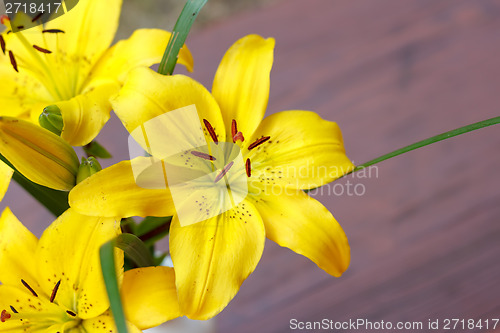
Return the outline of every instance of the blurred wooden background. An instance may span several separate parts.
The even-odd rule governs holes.
[[[380,164],[377,177],[366,179],[350,177],[333,184],[361,184],[366,191],[363,196],[326,194],[317,196],[333,213],[348,234],[352,251],[352,263],[345,275],[338,279],[329,276],[305,258],[269,242],[259,265],[224,312],[217,317],[218,332],[290,332],[290,319],[302,321],[365,319],[372,321],[422,321],[450,318],[487,319],[500,318],[500,221],[500,126],[495,126],[436,144]],[[218,64],[226,49],[235,41],[246,34],[254,33],[276,38],[275,63],[271,77],[270,113],[291,109],[305,109],[317,111],[325,118],[339,123],[343,131],[348,156],[360,163],[421,139],[464,125],[499,115],[500,75],[500,1],[438,0],[283,0],[208,25],[192,34],[187,41],[195,57],[195,77],[209,88]],[[29,199],[12,186],[5,201],[22,220],[41,229],[50,216],[41,213]],[[126,156],[126,135],[114,118],[99,138],[122,159]],[[324,192],[334,191],[331,185]]]

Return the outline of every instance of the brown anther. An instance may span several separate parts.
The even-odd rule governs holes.
[[[226,165],[223,169],[217,176],[214,181],[216,183],[222,179],[227,173],[232,166],[233,166],[234,162],[235,161],[231,161],[228,165]]]
[[[214,129],[210,123],[205,119],[203,119],[204,124],[211,137],[214,142],[214,143],[218,144],[218,139]]]
[[[191,151],[192,156],[193,155],[204,159],[213,161],[217,159],[216,158],[208,154],[196,151]]]
[[[266,136],[268,137],[263,137],[258,139],[254,142],[248,147],[248,150],[250,150],[257,147],[258,146],[264,143],[270,139],[270,136]]]
[[[60,279],[56,284],[53,290],[50,298],[50,302],[53,303],[57,294],[57,292],[59,288],[61,281]]]
[[[0,45],[3,53],[5,56],[6,50],[6,44],[4,39],[3,36],[0,35]]]
[[[232,120],[231,132],[233,139],[234,137],[237,133],[238,132],[237,129],[237,123],[235,119]]]
[[[43,33],[65,33],[65,31],[58,29],[46,29],[41,32]]]
[[[7,320],[11,318],[11,315],[5,310],[4,309],[1,313],[1,314],[0,318],[1,322],[5,322]]]
[[[31,21],[33,23],[41,18],[41,16],[45,13],[43,12],[40,13],[34,17]]]
[[[77,314],[69,310],[65,311],[71,316],[76,317],[77,315]]]
[[[21,25],[17,26],[17,29],[20,30],[24,29],[24,25]]]
[[[249,158],[247,158],[245,166],[247,176],[250,177],[251,177],[251,162]]]
[[[10,61],[12,65],[16,72],[19,72],[16,60],[13,53],[9,49],[9,55]]]
[[[36,45],[33,45],[33,49],[34,48],[38,51],[43,53],[48,54],[52,53],[52,51],[45,49]]]
[[[11,310],[15,313],[17,314],[19,312],[12,306],[10,306]]]
[[[37,293],[29,286],[27,282],[22,279],[21,280],[22,284],[34,295],[32,296],[38,297]]]

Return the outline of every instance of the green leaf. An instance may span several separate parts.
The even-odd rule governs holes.
[[[117,247],[124,251],[125,255],[134,262],[139,267],[155,266],[155,262],[148,249],[140,239],[134,235],[130,234],[122,234],[103,245],[100,249],[100,253],[101,267],[104,280],[110,303],[110,307],[119,333],[127,333],[126,320],[121,300],[116,269],[114,254],[114,248]]]
[[[175,25],[171,36],[158,70],[158,73],[165,75],[172,75],[176,65],[178,57],[178,53],[184,44],[191,28],[199,12],[207,2],[207,0],[188,0],[181,13]]]
[[[158,240],[161,239],[169,233],[170,226],[172,217],[147,217],[136,227],[135,234],[147,245],[151,245]]]
[[[93,156],[95,157],[104,159],[111,158],[112,156],[103,146],[96,141],[93,141],[88,144],[82,147],[87,155],[88,156]]]
[[[100,251],[101,268],[110,304],[110,308],[115,321],[115,324],[119,333],[128,333],[125,315],[121,300],[118,279],[116,275],[114,251],[115,243],[115,239],[101,246]]]
[[[118,236],[115,241],[116,241],[115,246],[123,250],[127,257],[131,259],[139,267],[144,267],[155,266],[155,262],[151,255],[149,250],[146,246],[137,236],[130,234],[125,233]]]

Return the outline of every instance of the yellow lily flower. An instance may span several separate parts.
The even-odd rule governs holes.
[[[113,218],[90,217],[81,215],[70,209],[60,216],[43,234],[39,241],[6,207],[0,218],[0,264],[3,268],[0,272],[0,310],[1,314],[0,332],[66,332],[117,332],[109,308],[109,303],[100,269],[99,250],[100,246],[120,234],[120,221]],[[121,291],[130,331],[135,332],[158,325],[180,315],[175,288],[173,268],[163,267],[151,267],[131,270],[123,273],[123,252],[116,250],[117,270],[122,280]]]
[[[347,269],[350,259],[350,251],[347,239],[341,227],[326,208],[302,191],[323,185],[352,170],[354,166],[345,154],[341,133],[337,124],[321,119],[317,114],[307,111],[283,111],[263,119],[269,96],[270,72],[273,61],[274,40],[251,34],[236,42],[226,53],[217,71],[211,94],[199,83],[183,75],[163,76],[145,68],[133,70],[118,96],[112,102],[114,110],[131,134],[150,120],[173,111],[194,104],[199,114],[199,124],[212,148],[224,142],[239,146],[244,162],[242,169],[234,171],[238,162],[225,160],[232,152],[210,156],[210,151],[191,151],[185,158],[186,170],[181,176],[200,171],[204,167],[192,165],[205,163],[217,170],[204,185],[216,183],[227,177],[231,193],[243,193],[248,185],[248,195],[235,207],[202,222],[182,227],[170,193],[177,184],[168,178],[168,188],[143,188],[136,183],[132,166],[143,161],[144,157],[122,162],[101,171],[76,186],[70,193],[70,206],[79,211],[98,216],[159,216],[174,215],[170,231],[170,251],[176,272],[176,281],[181,311],[192,319],[207,319],[219,313],[236,294],[241,284],[255,268],[262,254],[266,237],[309,258],[329,274],[339,276]],[[224,206],[225,197],[217,190],[203,196],[190,208],[193,213],[211,206]],[[200,191],[202,183],[188,188],[186,195]],[[187,140],[197,135],[187,131],[183,134]],[[177,163],[177,158],[166,158],[165,163]],[[157,146],[174,144],[156,140]],[[239,181],[244,174],[245,182]]]
[[[76,6],[65,14],[42,25],[20,32],[13,33],[10,28],[20,26],[28,19],[30,24],[32,19],[20,14],[11,22],[5,15],[0,20],[6,27],[0,38],[2,49],[0,56],[0,101],[3,115],[31,119],[36,123],[45,106],[55,104],[60,108],[64,123],[61,135],[72,146],[81,146],[87,144],[94,139],[109,118],[111,109],[109,98],[117,93],[130,69],[140,66],[149,66],[160,61],[171,34],[163,30],[153,29],[138,29],[129,39],[119,42],[110,48],[118,26],[122,0],[80,0]],[[192,70],[192,58],[188,49],[184,47],[179,54],[179,63],[186,65],[188,70]]]

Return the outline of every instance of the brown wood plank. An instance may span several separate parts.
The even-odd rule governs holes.
[[[491,318],[500,316],[500,289],[495,285],[500,276],[500,234],[499,215],[500,183],[498,150],[500,139],[497,128],[489,128],[417,151],[381,164],[378,179],[346,178],[339,183],[365,184],[366,194],[360,197],[318,195],[346,229],[352,249],[352,265],[343,278],[336,279],[327,275],[306,259],[268,242],[263,258],[255,273],[246,281],[237,297],[218,318],[219,332],[288,332],[290,318],[312,321],[326,318],[337,320],[364,318],[371,320],[414,321],[442,318]],[[400,1],[396,0],[364,1],[282,1],[271,8],[239,16],[192,36],[189,42],[195,55],[196,71],[194,75],[209,87],[218,62],[229,45],[244,34],[255,33],[276,38],[276,58],[271,80],[270,113],[288,109],[311,109],[342,126],[348,155],[359,163],[423,138],[470,123],[498,115],[498,94],[500,90],[499,41],[500,5],[499,1]]]

